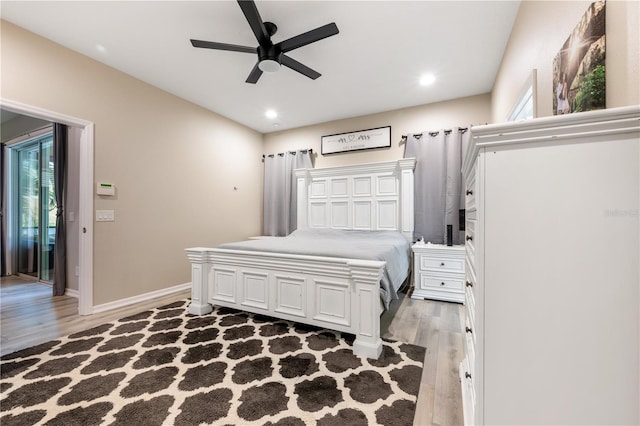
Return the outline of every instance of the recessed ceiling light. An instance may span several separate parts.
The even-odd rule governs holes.
[[[266,111],[265,116],[270,119],[278,118],[277,117],[278,115],[276,111],[274,110],[270,109]]]
[[[435,76],[432,74],[424,74],[420,79],[420,85],[426,86],[429,85],[433,84],[435,81]]]
[[[95,47],[98,52],[102,54],[107,54],[107,50],[106,47],[101,44],[96,44],[96,46]]]

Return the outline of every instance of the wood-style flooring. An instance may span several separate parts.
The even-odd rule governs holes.
[[[403,295],[381,318],[381,331],[382,337],[427,347],[414,425],[454,426],[463,424],[461,388],[458,376],[458,366],[463,357],[463,306],[459,304],[426,300],[415,300]],[[14,277],[2,277],[0,287],[0,333],[0,354],[6,354],[130,315],[155,306],[159,306],[189,297],[189,292],[183,292],[126,307],[88,316],[78,316],[77,299],[68,296],[52,297],[52,290],[50,286]]]

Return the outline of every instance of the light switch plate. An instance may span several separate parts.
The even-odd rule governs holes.
[[[96,222],[104,222],[115,221],[115,219],[114,210],[96,210]]]

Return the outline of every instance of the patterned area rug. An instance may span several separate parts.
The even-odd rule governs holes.
[[[353,336],[224,308],[216,308],[210,315],[194,316],[187,313],[188,301],[180,301],[2,357],[0,364],[0,425],[197,425],[201,424],[258,425],[409,425],[413,422],[425,348],[386,340],[379,360],[364,359],[354,356],[351,350]]]

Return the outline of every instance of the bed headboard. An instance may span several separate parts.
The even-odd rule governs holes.
[[[297,225],[299,229],[310,228],[324,228],[366,230],[395,230],[400,232],[411,242],[413,238],[414,224],[414,178],[415,158],[407,158],[395,161],[315,169],[295,169],[297,181]]]

